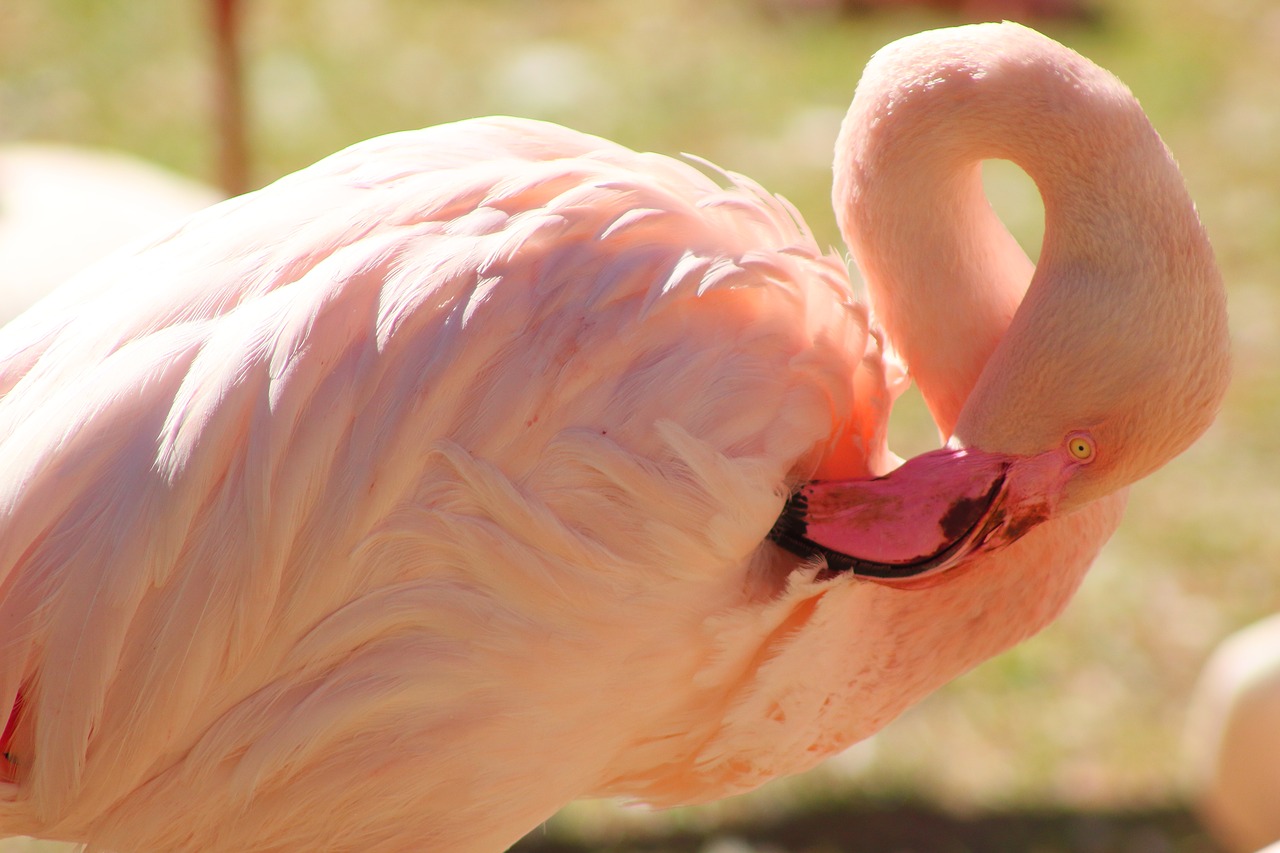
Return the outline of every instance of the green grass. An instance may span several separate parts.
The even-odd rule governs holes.
[[[1118,73],[1134,89],[1179,160],[1218,250],[1231,293],[1236,353],[1235,382],[1218,423],[1194,449],[1134,489],[1127,520],[1066,615],[1042,635],[941,690],[853,756],[751,797],[704,809],[643,818],[599,804],[577,805],[548,830],[590,839],[629,829],[638,821],[704,829],[717,821],[798,807],[811,800],[900,791],[962,812],[1037,807],[1135,809],[1180,801],[1178,745],[1185,698],[1208,651],[1228,632],[1280,607],[1280,429],[1280,286],[1280,106],[1274,91],[1280,76],[1280,14],[1266,1],[1113,0],[1097,25],[1048,25],[1046,31]],[[508,113],[552,119],[647,150],[694,153],[757,179],[798,204],[822,242],[840,243],[827,202],[831,143],[862,66],[874,49],[900,35],[952,21],[917,11],[863,18],[773,17],[748,0],[434,0],[331,0],[246,3],[254,180],[261,184],[365,136],[481,114]],[[125,149],[199,177],[211,177],[213,158],[203,4],[24,0],[0,0],[0,140],[48,139]],[[1033,252],[1038,236],[1039,203],[1021,178],[996,169],[989,182],[996,204]],[[934,440],[917,400],[907,399],[897,420],[899,452],[919,450]]]

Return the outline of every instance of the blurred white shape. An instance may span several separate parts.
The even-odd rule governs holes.
[[[219,200],[215,190],[138,159],[121,154],[57,145],[20,144],[0,147],[0,323],[6,322],[77,272],[120,247]]]
[[[1187,741],[1194,793],[1204,822],[1221,844],[1232,853],[1248,853],[1280,839],[1280,614],[1257,623],[1229,637],[1211,656],[1194,694],[1188,720]],[[1280,853],[1280,845],[1273,845],[1267,852]]]

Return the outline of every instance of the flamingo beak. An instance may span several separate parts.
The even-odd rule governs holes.
[[[1057,453],[1020,457],[972,449],[944,448],[912,458],[887,476],[871,479],[809,482],[792,495],[769,536],[779,545],[802,557],[824,556],[831,572],[845,572],[900,589],[931,586],[944,580],[944,573],[970,561],[965,558],[1003,548],[1051,515],[1063,469]]]

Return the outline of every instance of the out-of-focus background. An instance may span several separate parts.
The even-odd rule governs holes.
[[[821,242],[840,245],[828,199],[833,140],[863,65],[875,48],[913,31],[990,17],[1020,18],[1109,68],[1130,85],[1179,160],[1218,251],[1230,291],[1236,355],[1234,384],[1218,423],[1192,451],[1133,489],[1127,520],[1064,617],[1043,634],[934,694],[875,738],[808,775],[717,805],[657,814],[607,803],[577,803],[524,842],[525,851],[700,851],[706,853],[973,851],[1209,853],[1215,849],[1186,809],[1180,744],[1188,694],[1210,649],[1232,631],[1280,607],[1280,178],[1280,5],[1271,0],[1126,0],[933,3],[815,0],[274,0],[246,3],[241,22],[251,187],[259,186],[350,143],[381,133],[496,112],[545,118],[650,151],[696,154],[761,182],[798,205]],[[143,3],[126,0],[0,0],[0,142],[53,141],[125,151],[211,184],[218,180],[209,7],[205,2]],[[1042,215],[1034,188],[1018,171],[994,163],[987,176],[992,199],[1034,258]],[[937,441],[913,391],[895,417],[894,449],[906,456]]]

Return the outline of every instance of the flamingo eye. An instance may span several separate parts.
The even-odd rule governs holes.
[[[1067,450],[1076,461],[1084,463],[1092,461],[1096,453],[1096,449],[1093,439],[1089,435],[1082,433],[1074,433],[1067,438]]]

